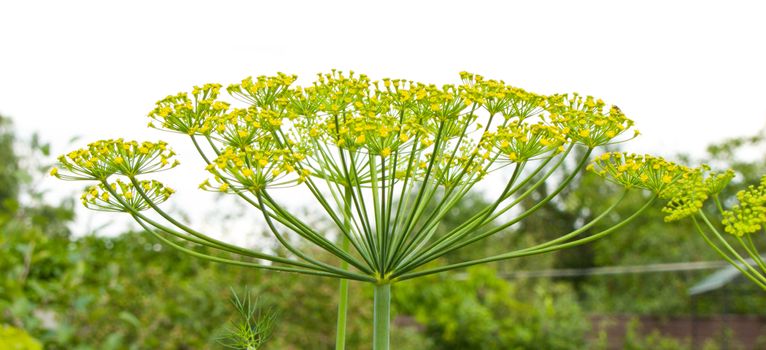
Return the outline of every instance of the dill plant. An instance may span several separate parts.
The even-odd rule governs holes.
[[[176,167],[175,155],[164,142],[101,140],[59,158],[60,165],[50,172],[61,179],[94,182],[83,194],[82,203],[90,209],[127,213],[149,233],[167,245],[203,259],[250,268],[324,276],[341,280],[336,349],[344,348],[348,280],[369,283],[374,286],[373,349],[389,349],[391,285],[396,282],[473,265],[549,252],[590,242],[618,230],[646,210],[660,196],[683,180],[674,164],[648,157],[637,162],[652,165],[642,173],[624,191],[637,187],[654,192],[639,209],[603,231],[589,232],[597,222],[614,213],[624,194],[601,213],[572,232],[564,232],[550,241],[472,260],[440,265],[437,259],[459,249],[470,249],[471,244],[499,233],[520,222],[553,199],[577,177],[597,147],[629,140],[639,134],[622,111],[596,98],[574,94],[540,95],[471,73],[461,72],[461,84],[438,86],[400,79],[371,80],[368,76],[334,71],[318,75],[314,84],[294,87],[295,76],[283,74],[246,79],[225,89],[232,103],[222,100],[220,84],[207,84],[160,100],[149,114],[151,127],[186,135],[206,164],[211,177],[200,185],[200,189],[237,196],[261,214],[272,234],[290,254],[280,256],[220,241],[177,220],[159,207],[174,191],[146,175]],[[302,186],[336,228],[333,232],[320,232],[279,202],[279,188]],[[441,221],[477,184],[491,175],[504,185],[491,190],[492,200],[446,233],[436,233]],[[562,173],[549,194],[525,211],[513,209],[558,173]],[[215,250],[222,254],[204,254],[176,243],[181,239]],[[602,157],[597,163],[602,174],[620,166]],[[318,248],[332,255],[333,261],[314,258],[307,248]],[[577,165],[572,170],[563,170],[566,161]]]
[[[251,292],[248,288],[241,297],[232,289],[231,303],[237,312],[238,318],[232,322],[225,330],[223,335],[217,339],[218,343],[229,349],[242,350],[259,350],[263,345],[271,336],[277,316],[277,312],[273,308],[264,306],[260,303],[260,299],[253,299]]]
[[[667,202],[662,210],[667,214],[664,221],[669,222],[690,218],[697,232],[712,249],[760,288],[766,291],[766,263],[758,248],[758,242],[764,238],[755,236],[763,233],[763,226],[766,222],[766,176],[763,177],[758,185],[752,185],[736,193],[736,200],[727,211],[719,195],[736,175],[732,169],[715,172],[706,164],[693,168],[672,163],[652,156],[621,153],[606,153],[589,165],[589,169],[611,181],[628,188],[639,188],[651,190]],[[712,206],[704,205],[712,199]]]

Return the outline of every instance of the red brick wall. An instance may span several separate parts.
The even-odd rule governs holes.
[[[607,335],[609,349],[623,349],[627,327],[632,319],[637,319],[639,323],[637,330],[638,334],[645,336],[655,332],[667,337],[672,337],[684,341],[688,344],[695,343],[694,349],[702,348],[702,344],[711,339],[716,341],[720,346],[725,329],[730,329],[732,337],[741,349],[757,349],[759,335],[761,339],[761,347],[766,339],[766,316],[737,315],[699,316],[695,318],[688,316],[658,317],[654,316],[605,315],[592,315],[591,320],[592,328],[588,338],[592,340],[597,339],[601,330],[605,330]],[[729,342],[729,349],[735,349],[734,344]]]

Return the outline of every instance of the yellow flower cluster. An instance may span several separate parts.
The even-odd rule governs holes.
[[[282,123],[282,118],[273,110],[252,107],[245,109],[232,109],[229,113],[216,117],[210,119],[213,126],[213,132],[212,137],[222,142],[228,146],[241,149],[251,146],[262,141],[264,138],[273,139],[272,131],[279,130]]]
[[[670,200],[662,210],[669,215],[665,217],[665,221],[675,221],[689,216],[696,213],[701,210],[706,200],[712,195],[719,193],[731,180],[734,176],[734,172],[730,170],[720,173],[711,172],[707,165],[703,165],[693,169],[689,172],[673,186],[661,196]]]
[[[648,190],[657,194],[660,198],[668,200],[663,210],[667,215],[665,221],[675,221],[690,216],[702,208],[705,201],[712,195],[720,192],[730,181],[734,176],[733,171],[729,170],[722,173],[712,173],[706,164],[694,169],[667,161],[659,157],[622,153],[606,153],[596,159],[587,168],[610,181],[617,183],[627,188],[639,188]]]
[[[664,218],[666,222],[677,221],[692,215],[696,213],[703,208],[704,203],[709,197],[710,193],[709,189],[705,186],[705,174],[699,169],[693,169],[689,172],[673,186],[669,187],[662,197],[668,200],[662,211],[668,215]]]
[[[737,193],[737,197],[739,204],[735,205],[732,209],[723,213],[723,222],[726,232],[738,236],[742,236],[746,234],[751,234],[761,230],[766,222],[766,177],[762,177],[760,185],[756,186],[749,186],[748,188]]]
[[[668,189],[691,173],[692,169],[668,161],[662,158],[649,155],[642,155],[614,152],[603,154],[595,159],[587,168],[598,175],[627,188],[638,188],[645,189],[660,195],[664,195]]]
[[[273,184],[287,175],[296,171],[296,164],[305,158],[304,154],[285,148],[279,148],[275,142],[261,142],[258,147],[247,146],[243,148],[228,147],[205,169],[215,176],[216,186],[212,186],[208,179],[200,185],[200,189],[223,192],[241,190],[255,192],[265,189],[267,185]],[[308,174],[305,170],[301,170],[297,181],[302,182]],[[287,181],[279,185],[284,185],[294,181]]]
[[[214,186],[207,182],[200,187],[218,191],[242,190],[258,191],[267,187],[300,183],[312,175],[334,181],[366,182],[372,180],[370,164],[385,166],[385,176],[422,178],[426,172],[423,164],[434,164],[432,179],[452,185],[482,178],[494,161],[517,162],[558,154],[569,141],[593,147],[607,143],[633,125],[616,107],[608,108],[602,101],[589,97],[561,95],[548,96],[538,95],[479,75],[463,72],[461,84],[439,86],[398,79],[375,81],[364,75],[335,71],[318,75],[315,82],[308,87],[293,86],[297,76],[279,73],[275,76],[250,77],[226,88],[229,95],[246,103],[247,107],[231,109],[229,103],[219,100],[221,84],[210,84],[194,87],[193,91],[169,96],[158,102],[149,115],[158,128],[208,139],[217,156],[208,167],[214,178]],[[90,145],[88,149],[72,152],[60,160],[65,173],[55,169],[51,172],[62,179],[104,180],[111,174],[130,176],[171,168],[177,163],[168,161],[173,154],[164,143],[142,143],[107,140]],[[354,164],[341,165],[341,157],[354,157]],[[355,167],[352,181],[342,168]],[[381,162],[372,162],[371,157],[379,157]]]
[[[363,148],[367,150],[370,154],[379,155],[385,158],[389,156],[393,150],[399,149],[402,144],[414,136],[407,127],[402,127],[396,117],[389,115],[374,115],[370,117],[362,117],[353,114],[337,120],[327,120],[324,125],[314,126],[308,129],[308,137],[319,138],[323,135],[329,136],[329,141],[342,148],[352,150]]]
[[[287,114],[304,117],[296,125],[297,132],[307,139],[319,140],[333,144],[338,147],[355,151],[364,147],[369,153],[386,157],[411,136],[402,125],[401,118],[391,114],[391,95],[374,87],[366,75],[356,75],[352,72],[347,76],[337,70],[327,74],[320,74],[313,86],[305,89],[298,88],[293,96],[294,100],[288,109]]]
[[[217,100],[220,91],[221,85],[217,84],[206,84],[201,87],[195,86],[193,90],[191,99],[187,93],[181,93],[169,96],[157,102],[155,108],[148,114],[151,119],[160,123],[158,128],[190,135],[200,134],[205,135],[209,134],[212,127],[210,118],[222,115],[228,110],[229,104],[225,102]],[[149,122],[149,127],[156,127],[153,122]]]
[[[577,94],[570,96],[565,94],[549,96],[547,109],[550,113],[549,119],[554,125],[558,126],[567,137],[575,142],[581,143],[589,147],[593,147],[610,144],[614,138],[620,135],[633,126],[633,121],[627,118],[617,106],[607,107],[603,101],[590,96],[583,97]],[[635,131],[633,137],[637,136],[639,132]]]
[[[547,99],[545,96],[532,93],[506,84],[502,81],[489,80],[485,80],[483,76],[466,72],[461,72],[460,75],[464,83],[461,87],[461,96],[467,105],[473,103],[477,104],[486,110],[492,115],[499,113],[503,115],[506,120],[514,117],[523,120],[536,115],[542,112],[547,103]]]
[[[459,90],[456,86],[447,84],[440,88],[435,85],[428,85],[417,83],[411,89],[411,96],[414,96],[414,102],[411,107],[414,115],[418,116],[422,123],[424,121],[432,122],[431,125],[437,124],[437,122],[450,120],[460,116],[467,106],[465,101],[460,98]],[[456,133],[448,133],[447,137],[456,137],[461,134]],[[436,131],[436,126],[430,129]]]
[[[58,158],[61,169],[54,168],[50,171],[52,175],[64,180],[104,180],[111,175],[116,174],[130,176],[160,171],[172,168],[178,165],[178,160],[170,160],[176,154],[166,146],[166,142],[149,142],[125,141],[121,139],[114,140],[103,140],[91,143],[86,148],[73,151]]]
[[[127,183],[119,179],[109,184],[108,190],[103,183],[98,185],[92,186],[87,189],[82,196],[81,200],[84,206],[90,209],[102,211],[121,212],[141,211],[150,208],[151,206],[131,183]],[[140,189],[153,204],[159,204],[167,200],[175,191],[170,188],[166,187],[160,182],[153,180],[139,181]]]
[[[306,90],[306,98],[319,100],[317,111],[331,117],[347,115],[362,109],[373,110],[381,105],[379,101],[371,90],[371,80],[365,75],[355,75],[353,71],[347,76],[338,70],[334,70],[330,73],[324,74],[318,74],[312,90]],[[380,113],[385,113],[388,111],[376,111]]]
[[[278,105],[283,105],[287,103],[286,95],[289,94],[289,87],[297,78],[297,76],[278,73],[276,77],[258,76],[255,81],[250,77],[243,79],[240,84],[233,84],[227,87],[227,91],[233,96],[253,106],[264,108],[273,109]]]
[[[312,169],[314,175],[335,181],[348,181],[340,170],[338,151],[369,157],[402,159],[414,155],[414,162],[387,163],[389,176],[422,176],[417,167],[434,159],[439,174],[452,174],[445,166],[473,170],[455,172],[476,174],[497,159],[518,162],[561,152],[567,142],[576,142],[592,147],[606,144],[633,125],[616,107],[609,108],[600,100],[575,94],[571,98],[567,95],[543,96],[474,74],[461,72],[462,84],[440,86],[398,79],[371,80],[367,75],[334,71],[318,75],[316,81],[308,87],[292,86],[297,77],[281,73],[270,77],[247,78],[226,88],[230,95],[248,104],[246,108],[229,109],[229,104],[217,100],[220,84],[209,84],[193,90],[193,100],[183,93],[163,99],[150,114],[151,119],[161,121],[164,128],[191,135],[202,135],[221,143],[216,164],[227,163],[223,169],[213,165],[216,176],[230,176],[217,182],[226,190],[231,186],[257,190],[272,184],[286,174],[294,173],[298,177],[280,183],[296,183],[305,179],[304,169]],[[251,157],[259,157],[256,162],[265,161],[270,165],[260,168],[249,163]],[[356,173],[357,180],[364,180],[361,167]],[[469,133],[484,128],[477,139]],[[486,127],[476,121],[485,117]],[[368,164],[363,157],[356,165]],[[439,177],[457,181],[452,175]],[[417,169],[400,169],[414,164]],[[455,154],[458,149],[468,157]],[[237,185],[238,179],[246,182]],[[535,122],[526,120],[535,117]]]
[[[495,133],[488,133],[486,137],[492,142],[501,158],[511,162],[521,162],[550,153],[557,153],[563,151],[566,140],[565,138],[556,127],[551,126],[540,123],[530,125],[519,121],[514,121],[505,126],[499,127]]]

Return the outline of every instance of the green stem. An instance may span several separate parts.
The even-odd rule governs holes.
[[[642,214],[657,199],[656,195],[651,198],[639,209],[627,218],[609,228],[588,237],[562,244],[550,246],[546,243],[541,245],[494,256],[458,263],[447,265],[418,272],[413,272],[407,273],[403,272],[392,275],[393,281],[400,281],[459,268],[469,267],[474,265],[515,258],[539,254],[554,251],[584,244],[593,241],[610,234],[631,222]]]
[[[326,277],[339,278],[344,278],[344,277],[334,274],[318,270],[310,270],[276,266],[272,266],[227,259],[204,254],[197,252],[174,243],[168,239],[155,232],[136,216],[131,213],[135,221],[147,231],[162,242],[173,248],[190,255],[201,259],[221,263],[232,265],[278,271],[290,272],[307,274]]]
[[[397,273],[393,276],[397,276],[410,271],[448,253],[485,238],[503,230],[524,219],[535,212],[555,197],[568,186],[568,185],[580,172],[593,149],[589,148],[574,170],[569,174],[555,190],[536,204],[512,220],[487,231],[464,240],[467,236],[486,223],[491,222],[502,213],[504,209],[487,219],[487,216],[480,217],[472,224],[465,226],[461,225],[461,229],[454,234],[449,233],[445,236],[449,239],[439,241],[437,244],[433,244],[429,249],[412,259],[401,263],[397,268]],[[553,170],[552,168],[541,181],[539,181],[507,207],[513,207],[532,192],[537,187],[544,183],[545,179],[552,174]],[[488,207],[487,215],[492,214],[496,205]],[[500,200],[507,195],[508,188],[506,188],[500,198]],[[554,166],[554,170],[562,163],[563,159]]]
[[[752,234],[748,234],[747,237],[747,241],[750,248],[755,254],[754,258],[758,263],[765,274],[766,272],[766,261],[764,261],[763,257],[758,253],[758,249],[755,246],[752,240]]]
[[[390,309],[391,283],[386,283],[384,284],[375,284],[374,291],[374,317],[373,350],[389,350],[390,336]]]
[[[732,256],[736,258],[742,265],[746,269],[751,271],[754,276],[759,279],[762,283],[766,283],[766,277],[761,274],[748,263],[724,238],[701,210],[698,210],[698,214],[703,220],[720,243],[726,248]]]
[[[301,259],[317,267],[322,270],[335,273],[344,276],[353,276],[365,279],[370,277],[363,275],[359,275],[319,261],[310,257],[288,242],[285,236],[279,232],[279,231],[271,220],[264,207],[263,201],[263,197],[260,193],[256,193],[260,210],[264,214],[263,216],[270,230],[277,239],[281,245]]]
[[[745,276],[761,288],[766,290],[766,285],[765,285],[752,275],[746,269],[741,266],[731,258],[714,243],[707,235],[697,220],[693,215],[692,219],[698,232],[709,246],[713,249],[723,258],[738,270]]]
[[[757,251],[758,250],[751,249],[755,247],[749,245],[743,240],[741,236],[737,236],[736,238],[741,245],[746,251],[751,258],[757,265],[762,271],[766,272],[766,265],[764,265]]]
[[[347,321],[348,301],[348,279],[340,279],[339,294],[338,317],[337,323],[336,342],[335,350],[345,350],[345,338]],[[348,240],[344,238],[344,242]]]
[[[345,337],[347,324],[348,302],[348,280],[342,278],[339,283],[339,297],[338,314],[336,340],[336,350],[345,350]],[[351,189],[348,185],[345,187],[344,200],[344,210],[343,212],[345,228],[350,231],[351,207]],[[343,251],[349,251],[349,240],[346,236],[341,236],[341,247]],[[344,270],[348,268],[348,263],[344,261],[340,266]]]

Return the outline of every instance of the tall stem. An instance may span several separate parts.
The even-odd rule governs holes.
[[[335,350],[345,350],[345,338],[347,321],[348,305],[348,279],[340,279],[339,286],[339,300],[337,322],[336,345]],[[343,213],[344,221],[344,229],[350,232],[351,208],[351,190],[348,184],[345,188],[344,199],[344,209]],[[340,238],[343,251],[349,251],[349,241],[347,237],[341,234]],[[345,270],[348,268],[348,263],[344,261],[341,264],[341,268]]]
[[[340,298],[338,308],[337,324],[336,343],[335,350],[345,350],[345,339],[347,319],[348,299],[348,279],[340,279],[340,283],[339,292]],[[343,238],[344,242],[348,239]]]
[[[386,283],[384,284],[375,284],[374,291],[374,317],[373,350],[389,350],[389,346],[390,309],[390,303],[391,283]]]

